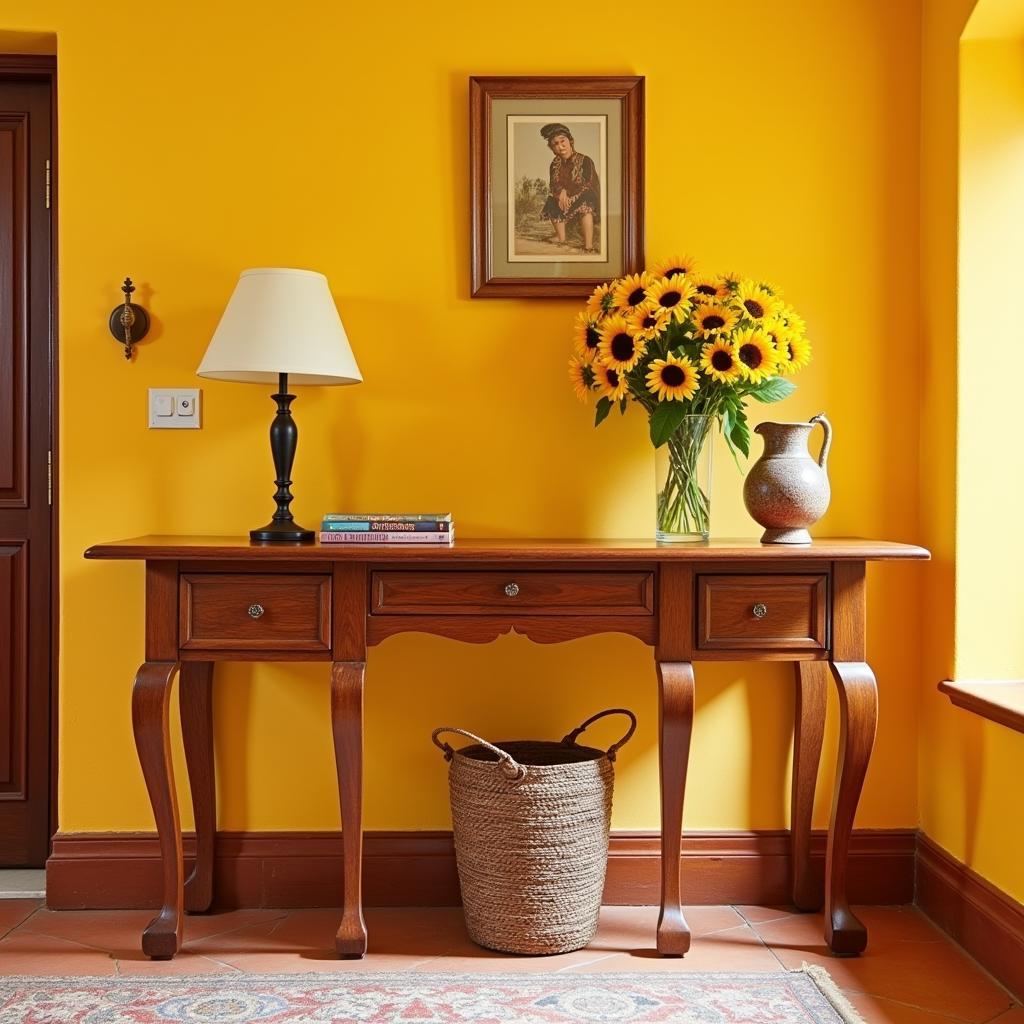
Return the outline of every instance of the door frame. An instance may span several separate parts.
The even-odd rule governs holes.
[[[52,851],[52,839],[58,828],[57,804],[59,701],[59,631],[60,614],[59,473],[59,386],[58,341],[59,329],[58,306],[58,194],[57,57],[52,55],[0,53],[0,83],[17,79],[31,79],[48,83],[51,97],[50,124],[50,193],[49,372],[48,376],[50,449],[52,453],[50,521],[51,560],[50,642],[49,675],[50,728],[49,843]]]

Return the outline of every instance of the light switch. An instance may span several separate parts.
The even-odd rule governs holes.
[[[200,425],[200,390],[195,388],[150,388],[149,393],[149,413],[148,424],[150,428],[169,429],[198,429]]]

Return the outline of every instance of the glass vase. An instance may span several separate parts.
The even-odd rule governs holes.
[[[656,538],[659,543],[681,543],[707,541],[710,531],[710,495],[712,468],[712,436],[715,417],[704,415],[688,415],[664,445],[655,449],[657,499],[656,506]]]

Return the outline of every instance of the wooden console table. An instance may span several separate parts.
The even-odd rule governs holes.
[[[865,656],[865,562],[929,557],[922,548],[879,541],[820,540],[807,547],[763,546],[753,541],[714,541],[704,545],[658,546],[652,541],[464,540],[449,548],[384,546],[254,545],[244,538],[152,536],[91,547],[85,557],[146,561],[146,659],[136,675],[132,698],[135,739],[156,822],[162,856],[163,908],[143,933],[142,948],[151,958],[170,958],[181,948],[183,911],[204,911],[211,905],[216,821],[212,721],[213,662],[220,661],[324,661],[332,664],[331,711],[343,828],[344,872],[343,913],[335,944],[341,957],[362,957],[367,939],[361,904],[363,679],[367,649],[397,633],[416,631],[482,644],[512,630],[545,644],[606,632],[627,633],[652,646],[658,680],[663,882],[656,948],[662,955],[684,955],[691,943],[680,900],[682,812],[693,716],[695,661],[780,660],[796,662],[796,712],[792,799],[792,893],[795,906],[811,911],[823,904],[810,870],[809,845],[815,781],[821,750],[829,669],[837,684],[841,713],[839,761],[826,854],[826,941],[837,955],[856,955],[866,947],[866,930],[849,907],[846,882],[847,857],[853,821],[874,740],[877,710],[876,682]],[[173,677],[180,668],[181,729],[196,821],[196,866],[186,882],[170,749],[169,698]]]

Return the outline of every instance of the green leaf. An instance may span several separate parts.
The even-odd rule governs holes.
[[[689,409],[689,403],[677,401],[662,401],[650,416],[650,435],[652,443],[656,448],[664,444],[681,424]]]
[[[757,400],[763,403],[771,403],[785,399],[795,392],[797,386],[785,378],[777,377],[769,379],[751,390],[750,394]]]
[[[745,457],[749,457],[750,441],[750,433],[748,427],[745,421],[735,422],[728,436],[730,441]]]
[[[628,407],[628,399],[624,398],[620,400],[620,411],[622,415],[625,415]]]
[[[611,411],[614,403],[606,397],[603,397],[598,400],[596,407],[595,421],[594,426],[597,427],[608,416]]]

